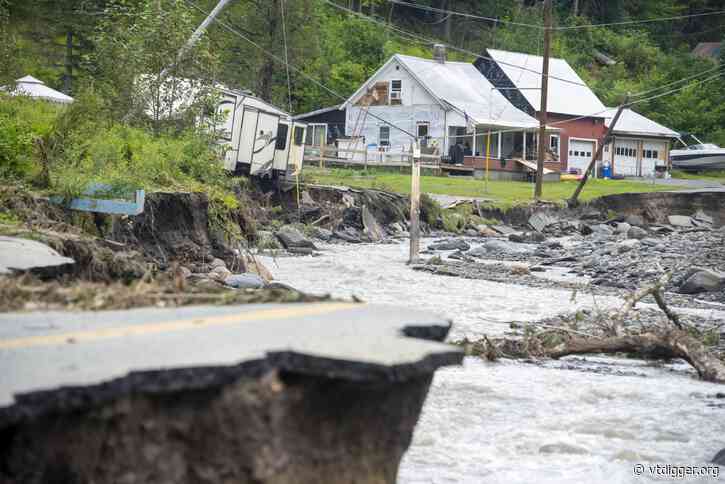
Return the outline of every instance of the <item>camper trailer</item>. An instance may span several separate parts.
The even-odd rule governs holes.
[[[298,172],[302,169],[306,123],[294,121],[289,114],[264,101],[245,92],[223,89],[221,101],[217,111],[225,116],[220,135],[220,143],[227,147],[225,158],[225,168],[235,174],[276,178],[282,178]]]

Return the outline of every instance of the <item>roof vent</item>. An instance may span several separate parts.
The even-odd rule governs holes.
[[[446,46],[443,44],[435,44],[433,48],[433,59],[437,62],[443,64],[446,62],[447,58]]]

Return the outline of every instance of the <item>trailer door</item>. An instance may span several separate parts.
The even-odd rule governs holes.
[[[263,173],[271,169],[274,161],[276,140],[277,128],[279,121],[279,116],[273,114],[262,112],[258,112],[257,124],[255,131],[256,135],[254,138],[250,174],[254,175]]]

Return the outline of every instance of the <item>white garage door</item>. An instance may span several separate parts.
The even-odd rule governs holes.
[[[665,158],[666,152],[666,142],[654,141],[644,141],[643,145],[642,168],[642,176],[653,176],[656,166],[665,166],[666,162]]]
[[[615,145],[613,171],[615,175],[630,176],[639,176],[638,163],[638,140],[616,139]]]
[[[568,168],[570,169],[574,168],[579,170],[583,174],[591,161],[594,151],[595,141],[589,141],[575,140],[569,139],[569,145]]]

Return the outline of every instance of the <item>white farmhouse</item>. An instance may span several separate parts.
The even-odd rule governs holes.
[[[350,137],[363,137],[369,147],[396,152],[408,152],[417,135],[426,148],[447,156],[450,152],[449,148],[457,143],[466,147],[467,155],[486,156],[486,132],[499,130],[514,131],[535,131],[539,121],[513,106],[471,63],[447,61],[443,46],[436,46],[433,60],[397,54],[393,56],[358,89],[340,108],[346,111],[345,133]],[[494,135],[490,142],[490,155],[497,158],[501,151],[500,136]]]

